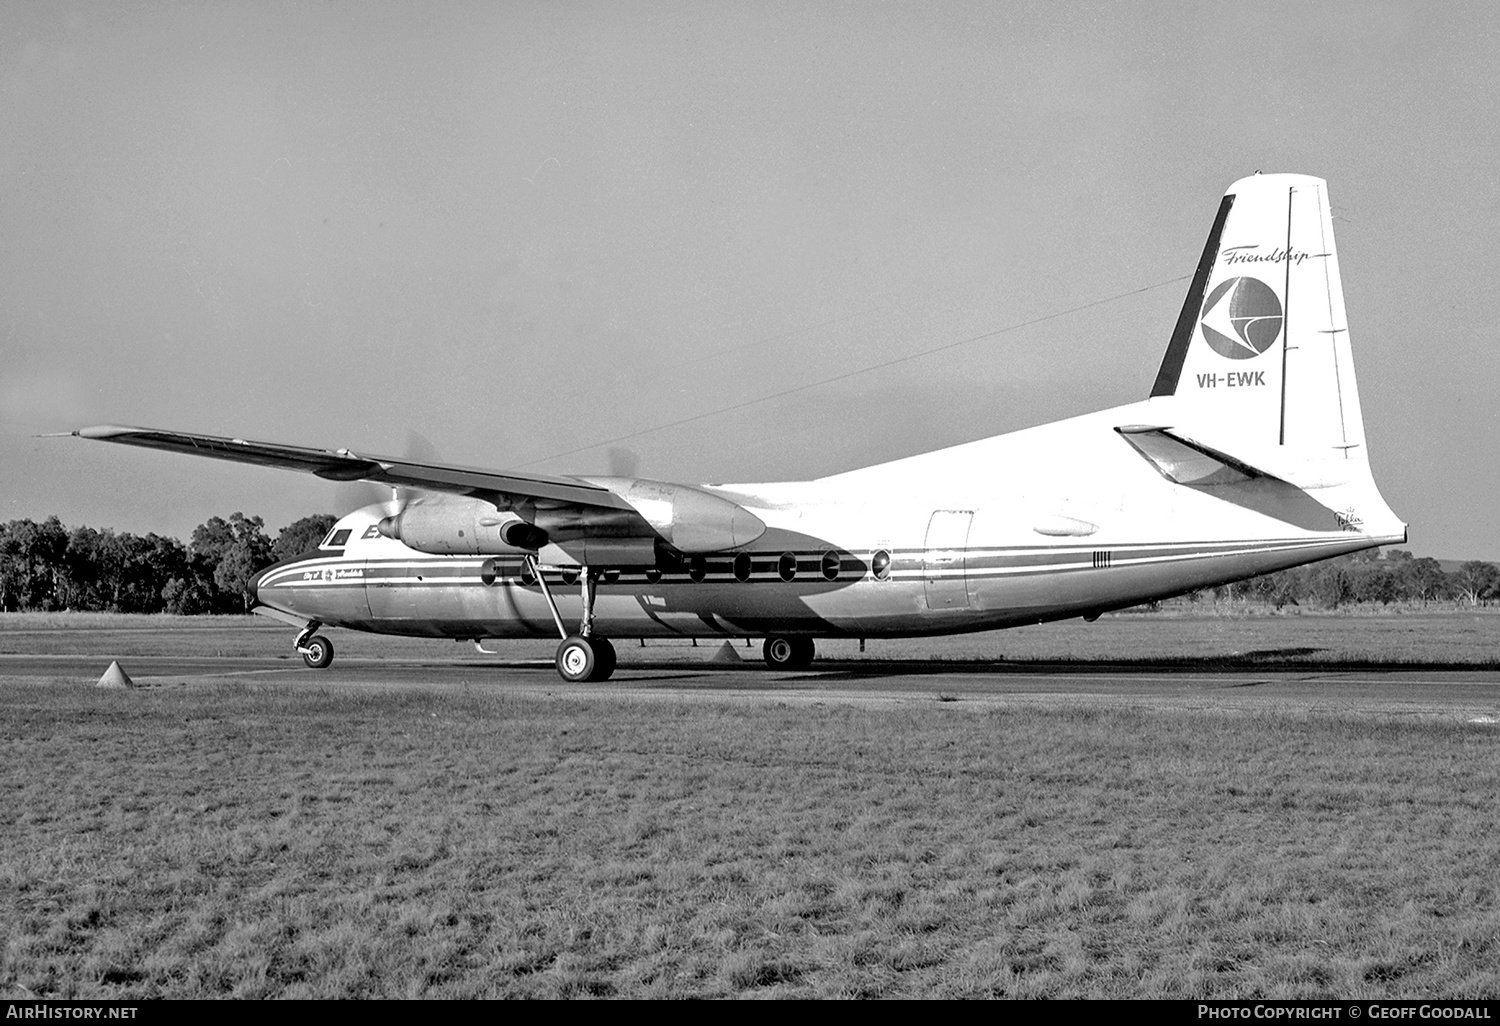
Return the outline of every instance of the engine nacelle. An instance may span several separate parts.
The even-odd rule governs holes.
[[[534,550],[548,542],[546,534],[513,513],[499,513],[491,503],[477,499],[423,496],[412,500],[396,515],[383,518],[378,525],[379,533],[418,551],[431,554],[492,555],[511,555]]]
[[[627,501],[656,532],[674,548],[685,554],[699,554],[725,551],[751,544],[765,532],[767,526],[757,516],[730,500],[694,487],[640,479],[617,482],[612,490]]]
[[[533,552],[553,543],[583,563],[609,566],[654,565],[661,541],[684,555],[721,552],[749,545],[767,530],[760,518],[732,501],[697,488],[639,479],[610,479],[609,486],[631,509],[571,506],[538,509],[528,504],[520,511],[499,512],[494,505],[482,499],[430,496],[415,498],[398,513],[379,521],[379,534],[429,554],[496,555]]]

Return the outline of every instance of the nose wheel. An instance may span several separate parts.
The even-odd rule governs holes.
[[[323,625],[317,621],[310,621],[297,636],[294,642],[294,649],[300,654],[308,667],[316,669],[326,668],[332,663],[334,656],[334,648],[330,640],[314,633]]]
[[[315,636],[307,641],[305,645],[301,650],[302,658],[308,667],[316,669],[323,669],[330,665],[334,657],[334,647],[329,639],[319,636]]]

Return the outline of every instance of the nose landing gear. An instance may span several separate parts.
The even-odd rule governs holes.
[[[298,635],[294,642],[294,648],[300,654],[308,667],[316,669],[325,669],[332,663],[334,656],[334,647],[329,639],[316,635],[316,631],[323,625],[317,621],[310,621]]]
[[[302,650],[302,657],[307,666],[316,669],[323,669],[330,665],[334,657],[334,648],[330,640],[319,635],[310,639]]]

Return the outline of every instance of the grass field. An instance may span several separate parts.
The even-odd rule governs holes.
[[[1078,662],[1273,666],[1386,665],[1500,668],[1500,607],[1394,609],[1383,606],[1328,612],[1273,612],[1266,606],[1215,607],[1206,603],[1168,608],[1160,612],[1108,614],[1091,624],[1073,620],[972,635],[869,641],[862,655],[856,640],[818,640],[819,656],[828,659],[981,662]],[[298,658],[291,651],[292,629],[258,616],[218,617],[130,616],[100,613],[53,614],[0,614],[0,653],[53,654],[95,653],[114,659],[139,654]],[[333,639],[340,657],[482,659],[469,644],[378,636],[334,629],[323,631]],[[621,663],[704,659],[723,642],[651,641],[641,650],[634,639],[618,639]],[[486,641],[486,646],[514,659],[551,659],[557,643],[555,638],[517,641]],[[759,640],[739,652],[747,659],[759,661]]]
[[[1494,829],[1500,738],[1492,725],[1375,718],[1331,711],[1159,710],[1036,703],[997,708],[938,702],[881,708],[680,700],[516,697],[495,686],[453,691],[216,683],[109,692],[74,682],[0,681],[0,992],[9,997],[754,996],[1495,997],[1500,994],[1500,839]],[[129,622],[90,622],[73,644],[116,644]],[[1417,636],[1481,631],[1497,620],[1481,617],[1479,627],[1428,620]],[[225,622],[230,645],[286,640]],[[1385,638],[1389,625],[1358,622],[1342,635]],[[159,648],[183,636],[142,629],[138,641]],[[1295,632],[1266,647],[1320,648]],[[0,624],[4,644],[39,625]]]

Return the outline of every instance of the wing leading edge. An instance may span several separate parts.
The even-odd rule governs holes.
[[[447,464],[425,463],[372,454],[356,453],[346,449],[328,450],[199,434],[135,427],[107,425],[79,429],[70,433],[76,437],[225,460],[233,462],[308,473],[332,481],[365,480],[394,486],[409,487],[485,499],[503,510],[529,499],[612,509],[633,510],[632,504],[607,488],[578,479],[537,475],[521,475]]]

